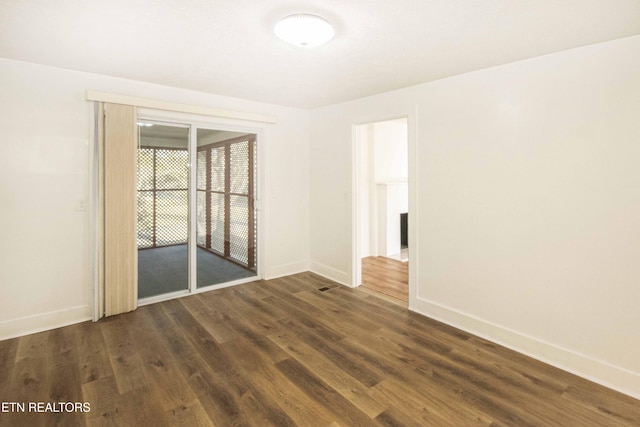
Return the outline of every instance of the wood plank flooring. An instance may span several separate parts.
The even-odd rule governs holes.
[[[0,412],[0,426],[371,426],[640,426],[640,402],[477,337],[413,313],[361,290],[343,287],[311,273],[302,274],[218,290],[139,308],[136,312],[0,342],[0,402],[89,402],[91,412],[57,413]]]
[[[362,286],[404,302],[406,307],[408,300],[408,262],[404,262],[386,257],[366,257],[362,259]]]

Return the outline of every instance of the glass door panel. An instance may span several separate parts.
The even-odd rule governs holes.
[[[141,299],[188,289],[189,184],[189,129],[185,127],[144,123],[139,123],[138,174],[138,209],[137,232],[138,254],[138,297]]]
[[[197,180],[196,197],[197,205],[196,231],[197,251],[197,288],[255,276],[257,269],[257,219],[255,214],[256,164],[256,135],[205,129],[197,129],[197,142],[196,172]]]

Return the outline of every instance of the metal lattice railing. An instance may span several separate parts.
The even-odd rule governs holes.
[[[230,232],[229,236],[230,256],[235,259],[244,263],[248,264],[248,250],[249,246],[248,237],[250,224],[248,216],[248,198],[245,196],[232,195],[229,200],[230,206]]]
[[[249,206],[249,185],[250,181],[249,170],[249,141],[243,141],[229,145],[230,155],[230,160],[229,183],[230,187],[229,208],[230,215],[229,236],[230,256],[242,262],[248,264],[249,259],[249,233],[250,229],[248,208]]]
[[[216,143],[199,148],[197,159],[197,243],[203,247],[255,270],[256,266],[257,220],[254,209],[256,174],[256,156],[255,135],[248,135],[247,137]]]
[[[147,248],[186,243],[188,236],[188,151],[183,149],[175,149],[148,147],[138,149],[138,225],[137,242],[139,248]]]
[[[198,245],[254,270],[256,266],[257,226],[254,204],[257,175],[255,167],[257,156],[254,134],[247,137],[216,143],[198,149],[196,160],[196,240]],[[145,147],[138,150],[138,248],[146,248],[186,243],[188,238],[188,168],[189,156],[187,150],[150,147]]]

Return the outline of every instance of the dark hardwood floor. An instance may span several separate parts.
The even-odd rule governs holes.
[[[370,289],[396,299],[404,303],[406,308],[408,299],[408,262],[404,262],[386,257],[379,256],[362,258],[362,286],[367,289]]]
[[[369,425],[422,426],[640,426],[640,402],[482,339],[424,317],[358,289],[345,288],[309,272],[269,281],[262,281],[141,307],[135,312],[0,342],[0,402],[89,402],[91,412],[56,412],[40,413],[0,412],[0,426],[286,426],[348,426]]]

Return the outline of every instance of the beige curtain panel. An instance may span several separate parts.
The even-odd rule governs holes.
[[[137,257],[136,234],[136,171],[138,134],[136,123],[136,110],[134,106],[118,104],[102,103],[100,107],[98,136],[100,157],[99,190],[100,231],[99,236],[99,317],[115,315],[135,310],[137,306]]]

